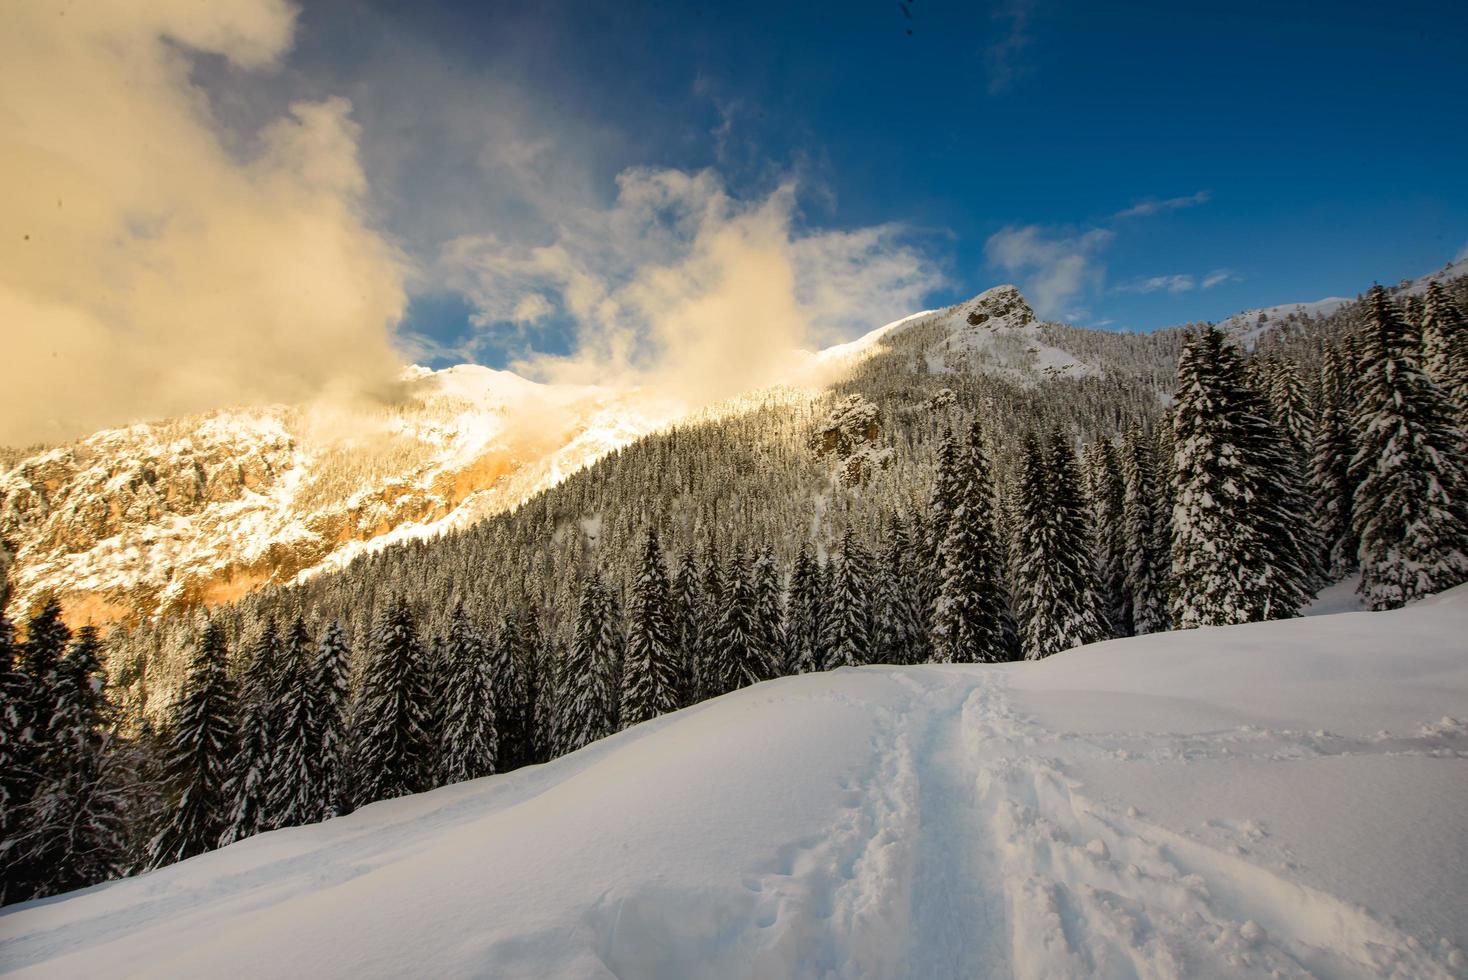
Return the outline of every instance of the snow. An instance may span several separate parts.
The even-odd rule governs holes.
[[[1110,641],[1022,665],[847,669],[768,682],[633,728],[550,764],[371,806],[349,817],[264,835],[144,876],[10,909],[0,916],[0,968],[19,976],[278,976],[720,977],[1463,976],[1468,935],[1468,846],[1463,801],[1468,798],[1467,586],[1400,611],[1349,613]]]

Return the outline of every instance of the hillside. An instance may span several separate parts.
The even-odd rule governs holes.
[[[1467,975],[1468,856],[1460,806],[1468,787],[1468,670],[1459,639],[1468,628],[1468,591],[1462,588],[1398,612],[1345,614],[1108,641],[1034,663],[981,666],[871,667],[769,681],[638,726],[552,763],[370,806],[347,818],[266,834],[151,874],[0,912],[0,964],[10,976],[593,976],[1444,977]]]

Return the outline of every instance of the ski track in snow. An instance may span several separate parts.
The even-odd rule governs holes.
[[[1210,783],[1211,765],[1299,777],[1304,768],[1395,759],[1430,768],[1433,782],[1464,786],[1468,723],[1440,713],[1468,688],[1453,644],[1468,622],[1468,604],[1152,637],[1073,652],[1044,665],[873,667],[774,681],[633,728],[554,763],[374,806],[328,824],[267,834],[166,870],[0,913],[0,972],[39,976],[342,975],[901,978],[996,977],[1156,978],[1214,976],[1450,978],[1468,975],[1460,936],[1439,936],[1419,918],[1407,926],[1320,886],[1294,852],[1310,842],[1249,813],[1273,797],[1233,798]],[[1292,705],[1292,683],[1330,673],[1343,683],[1320,709],[1313,680],[1295,709],[1272,708],[1275,721],[1352,718],[1376,703],[1371,723],[1391,720],[1398,732],[1271,723],[1211,724],[1253,704],[1266,686]],[[1158,772],[1183,772],[1209,818],[1201,824],[1132,806],[1121,787],[1148,787]],[[1182,695],[1226,650],[1278,671],[1189,702]],[[1345,862],[1374,831],[1335,794],[1306,812],[1354,833]],[[1438,645],[1389,667],[1356,656],[1412,631]],[[1304,632],[1332,622],[1358,645],[1346,650],[1329,632],[1308,655],[1288,652]],[[1076,715],[1075,693],[1133,720],[1123,728]],[[1131,701],[1109,701],[1113,683],[1122,698],[1150,696],[1167,710],[1138,725]],[[1464,894],[1452,849],[1428,853],[1449,865],[1448,908]],[[1412,813],[1413,802],[1388,800],[1388,818]],[[1462,832],[1461,809],[1447,817],[1447,840]],[[1380,696],[1374,688],[1401,674],[1399,687]],[[1182,663],[1181,680],[1157,676]]]

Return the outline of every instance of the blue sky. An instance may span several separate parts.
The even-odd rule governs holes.
[[[352,99],[376,219],[419,267],[403,332],[422,341],[421,359],[445,363],[465,356],[500,365],[529,350],[568,352],[592,329],[561,295],[568,283],[517,265],[547,302],[536,316],[509,317],[501,291],[516,288],[505,251],[557,243],[570,233],[558,204],[574,200],[581,211],[618,208],[618,176],[633,168],[715,176],[724,195],[749,207],[788,187],[791,237],[883,228],[884,248],[919,258],[925,271],[895,298],[935,306],[1014,280],[1052,317],[1131,330],[1226,316],[1243,308],[1345,293],[1440,267],[1468,246],[1468,7],[1452,3],[1230,3],[1205,12],[1170,3],[1084,3],[1040,0],[979,4],[925,0],[783,4],[588,2],[478,3],[307,4],[284,72],[254,86],[293,97],[339,94]],[[444,262],[446,243],[494,236],[494,283]],[[587,250],[580,265],[621,284],[676,255],[657,246],[633,263]],[[249,113],[248,85],[228,78],[213,87],[222,112]],[[878,324],[890,309],[874,309],[870,321],[846,310],[821,338]]]

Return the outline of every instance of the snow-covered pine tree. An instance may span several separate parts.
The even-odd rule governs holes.
[[[1269,365],[1266,375],[1267,385],[1266,394],[1275,424],[1299,466],[1303,467],[1309,453],[1315,421],[1309,395],[1294,364],[1284,360],[1273,360]]]
[[[702,604],[702,588],[696,559],[691,549],[683,553],[670,589],[670,617],[679,669],[680,705],[685,706],[696,702],[698,687],[698,651],[700,647],[700,628]]]
[[[610,607],[602,594],[603,587],[597,574],[589,574],[583,585],[572,643],[561,663],[558,691],[555,746],[556,755],[565,755],[617,731],[617,703],[619,695],[616,661],[617,651],[607,643],[608,630],[604,622]]]
[[[1468,318],[1446,293],[1438,281],[1429,282],[1425,297],[1422,322],[1423,366],[1430,377],[1445,393],[1455,409],[1457,424],[1463,434],[1468,435]]]
[[[531,607],[524,613],[522,635],[525,648],[537,666],[534,671],[535,687],[531,725],[535,752],[533,761],[537,763],[548,761],[555,756],[555,719],[558,700],[557,681],[558,665],[562,659],[558,642],[542,628],[540,613]]]
[[[28,677],[15,665],[16,648],[12,624],[0,608],[0,906],[29,896],[29,881],[17,849],[17,839],[22,830],[21,815],[23,806],[32,799],[37,781],[35,766],[36,743],[30,717],[31,696]]]
[[[1282,438],[1272,425],[1264,399],[1246,387],[1240,357],[1221,332],[1210,325],[1186,345],[1179,361],[1177,402],[1174,415],[1175,487],[1171,542],[1172,622],[1178,628],[1248,622],[1295,615],[1309,594],[1310,569],[1306,550],[1313,539],[1303,513],[1301,481]]]
[[[112,710],[105,692],[106,676],[101,664],[100,643],[95,627],[83,626],[59,667],[56,703],[45,757],[40,761],[43,776],[23,815],[24,834],[16,842],[19,863],[35,871],[30,898],[53,895],[119,876],[127,864],[126,775],[111,750],[110,725]]]
[[[447,666],[444,719],[438,756],[438,782],[446,785],[495,773],[498,753],[498,736],[494,706],[494,689],[490,661],[486,655],[483,638],[468,618],[461,603],[457,604],[450,621],[447,640]]]
[[[1349,382],[1341,356],[1335,346],[1325,349],[1321,365],[1320,405],[1316,416],[1311,458],[1312,520],[1321,549],[1320,565],[1326,581],[1339,581],[1356,567],[1357,540],[1351,524],[1354,484],[1351,472],[1351,460],[1354,455]]]
[[[926,623],[913,573],[915,563],[908,527],[895,512],[888,517],[887,538],[880,558],[873,588],[875,609],[874,639],[877,662],[893,664],[912,664],[928,662],[930,656]]]
[[[802,541],[792,572],[785,629],[791,660],[789,673],[805,673],[823,670],[821,631],[821,612],[823,604],[820,569],[808,546]]]
[[[1093,541],[1097,560],[1097,583],[1105,614],[1114,636],[1129,636],[1135,633],[1131,594],[1126,584],[1126,546],[1123,485],[1120,466],[1114,446],[1109,439],[1101,439],[1085,447],[1084,464],[1087,494],[1094,519]]]
[[[546,658],[544,647],[533,617],[521,611],[512,612],[518,634],[522,676],[525,680],[525,704],[523,720],[522,749],[526,766],[548,760],[548,744],[542,723],[544,715],[544,701],[550,696],[552,667]]]
[[[1026,440],[1018,506],[1018,544],[1016,550],[1015,585],[1024,658],[1034,660],[1107,637],[1107,628],[1095,585],[1095,561],[1088,533],[1088,515],[1074,456],[1067,441],[1057,431],[1048,456],[1033,436]]]
[[[1353,526],[1360,539],[1361,595],[1373,609],[1390,609],[1468,580],[1468,477],[1462,452],[1463,436],[1453,423],[1449,402],[1419,366],[1410,330],[1379,285],[1368,294],[1357,385],[1356,452],[1351,465],[1354,479]]]
[[[843,536],[840,554],[836,560],[828,610],[824,620],[823,655],[827,669],[871,663],[874,655],[873,618],[871,606],[871,558],[849,528]]]
[[[278,700],[282,685],[282,641],[273,617],[266,619],[243,674],[242,707],[239,717],[237,749],[231,761],[231,776],[228,788],[231,802],[229,823],[220,840],[221,846],[278,827],[271,794],[279,741],[281,706]]]
[[[388,603],[373,631],[363,679],[360,703],[357,707],[356,785],[359,806],[416,792],[423,787],[427,751],[423,720],[429,692],[425,689],[420,647],[414,617],[405,599],[400,597]]]
[[[349,746],[347,709],[350,686],[350,650],[339,622],[333,620],[325,629],[316,648],[311,689],[317,741],[315,750],[318,761],[319,777],[315,795],[320,820],[346,812],[351,807],[344,791],[347,782],[344,778]]]
[[[533,757],[533,706],[530,701],[530,687],[527,672],[527,654],[524,638],[514,618],[507,614],[502,617],[491,646],[487,651],[492,688],[492,698],[498,736],[497,765],[500,771],[511,771],[531,762]]]
[[[681,671],[670,611],[669,589],[661,551],[655,531],[648,528],[638,577],[633,587],[629,611],[628,635],[622,681],[620,708],[621,725],[628,727],[680,708]]]
[[[752,562],[747,555],[739,554],[730,562],[724,584],[723,609],[714,634],[715,659],[713,663],[715,686],[712,695],[717,696],[767,679],[773,675],[773,667],[759,631],[756,594],[754,590]]]
[[[956,456],[955,474],[947,487],[934,494],[954,494],[945,538],[938,554],[941,565],[940,588],[932,619],[932,650],[935,661],[950,663],[991,663],[1012,660],[1015,636],[1008,593],[1002,574],[1001,544],[996,524],[993,476],[980,429],[976,422],[964,451]]]
[[[163,825],[148,846],[148,866],[161,867],[216,848],[229,824],[231,798],[228,789],[237,736],[235,712],[239,692],[227,672],[227,649],[223,628],[213,619],[204,628],[181,698],[175,705],[168,735],[167,777],[172,804],[166,810]]]
[[[1167,572],[1163,544],[1165,533],[1159,514],[1160,500],[1152,440],[1139,425],[1134,425],[1125,436],[1120,459],[1123,482],[1123,521],[1126,591],[1130,599],[1134,629],[1137,635],[1166,630],[1168,626],[1166,579]]]
[[[53,594],[46,598],[40,610],[27,622],[26,641],[21,645],[20,658],[22,669],[30,681],[28,685],[31,698],[29,712],[38,751],[43,754],[49,751],[50,732],[62,686],[62,661],[71,640],[71,632],[64,622],[59,602]]]
[[[723,681],[722,652],[719,645],[719,631],[724,612],[727,586],[725,569],[715,544],[711,542],[705,558],[698,632],[700,640],[697,653],[696,702],[725,693],[721,688]]]
[[[298,615],[284,634],[275,697],[277,723],[267,794],[273,827],[290,827],[318,821],[322,816],[319,788],[321,777],[319,750],[320,741],[315,710],[320,698],[313,689],[316,678],[313,670],[315,651],[303,620]]]
[[[422,716],[424,743],[424,790],[438,786],[437,776],[439,769],[438,752],[440,745],[446,707],[445,701],[449,669],[446,637],[436,633],[426,646],[419,661],[421,677],[420,686],[426,693]]]
[[[770,677],[779,676],[787,657],[785,639],[782,632],[783,609],[782,604],[783,591],[780,572],[772,550],[766,545],[760,551],[754,562],[751,572],[751,583],[755,598],[755,628],[769,665]]]
[[[957,508],[967,482],[966,462],[958,436],[950,430],[944,437],[938,448],[934,487],[929,503],[926,525],[928,535],[923,547],[924,555],[919,582],[922,592],[923,611],[931,634],[934,627],[934,619],[942,585],[944,564],[943,547],[952,515]]]

